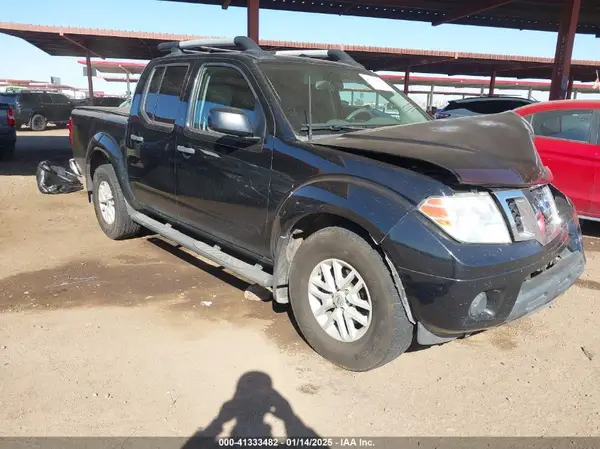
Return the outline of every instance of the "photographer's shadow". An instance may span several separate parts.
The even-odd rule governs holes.
[[[230,433],[229,438],[261,438],[274,436],[271,427],[264,419],[268,413],[284,422],[286,437],[295,437],[318,438],[317,434],[303,423],[301,419],[294,413],[288,401],[273,388],[270,376],[262,372],[254,371],[246,373],[240,377],[234,396],[222,406],[217,416],[204,428],[199,430],[184,444],[183,449],[197,448],[206,446],[210,442],[216,442],[217,438],[223,431],[226,424],[235,419],[235,424]]]

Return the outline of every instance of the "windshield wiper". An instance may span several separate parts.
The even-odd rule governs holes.
[[[310,126],[306,125],[302,126],[300,130],[306,132],[310,130],[315,131],[331,131],[336,132],[352,130],[363,130],[368,128],[367,126],[353,125],[314,125],[314,124]]]

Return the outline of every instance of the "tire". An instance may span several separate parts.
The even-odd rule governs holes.
[[[31,130],[36,131],[43,131],[46,129],[47,125],[47,120],[43,115],[39,114],[34,114],[31,119],[30,124],[30,126]]]
[[[139,234],[141,227],[131,219],[127,211],[125,201],[113,167],[109,164],[105,164],[98,167],[93,176],[93,182],[92,199],[97,219],[100,227],[107,236],[114,240],[120,240],[130,238]],[[110,200],[106,199],[107,187],[112,197],[113,219],[110,221],[111,213],[103,214],[102,209],[101,202],[110,208]]]
[[[295,319],[302,334],[310,346],[323,357],[340,367],[353,371],[367,371],[386,364],[407,350],[413,341],[414,327],[408,320],[396,287],[389,271],[380,254],[358,235],[346,229],[337,227],[328,227],[311,234],[297,251],[290,270],[290,300]],[[316,298],[309,299],[309,280],[314,269],[324,260],[337,259],[353,268],[364,281],[371,299],[371,317],[369,325],[361,328],[362,336],[353,342],[339,341],[324,330],[312,310],[311,303],[315,303]]]

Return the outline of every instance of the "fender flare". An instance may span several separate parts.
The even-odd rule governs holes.
[[[91,191],[92,182],[91,163],[92,159],[98,152],[102,153],[113,167],[117,176],[118,181],[125,197],[130,202],[135,203],[128,181],[127,171],[125,159],[120,145],[113,136],[105,132],[98,132],[91,138],[86,151],[86,160],[85,179],[88,192]]]
[[[379,245],[392,228],[408,213],[414,208],[402,195],[371,181],[356,177],[344,175],[326,175],[312,180],[308,183],[300,186],[293,190],[277,209],[272,227],[270,245],[274,260],[273,279],[273,292],[276,302],[288,303],[288,283],[289,271],[295,252],[301,243],[300,239],[294,238],[297,224],[306,217],[328,214],[353,223],[367,231],[375,244]]]

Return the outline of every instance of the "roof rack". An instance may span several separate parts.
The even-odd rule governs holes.
[[[158,46],[159,51],[170,52],[173,54],[181,54],[187,52],[198,52],[202,53],[213,52],[251,52],[258,53],[263,51],[258,44],[248,37],[244,36],[238,36],[231,38],[220,38],[198,39],[183,41],[162,42]]]
[[[17,92],[8,92],[11,93],[17,93],[21,92],[34,93],[60,93],[61,89],[57,88],[40,88],[32,87],[34,88],[29,88],[25,87],[27,88],[21,89]]]
[[[364,68],[364,66],[351,57],[349,54],[341,50],[333,49],[324,50],[316,49],[308,49],[304,50],[281,50],[275,51],[275,55],[282,56],[292,56],[316,58],[324,58],[333,61],[340,62]]]

